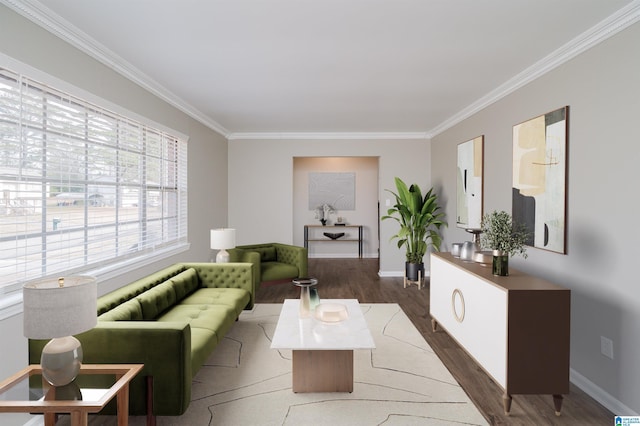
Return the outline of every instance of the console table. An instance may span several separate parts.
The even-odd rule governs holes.
[[[308,249],[309,242],[358,242],[358,257],[363,258],[363,225],[306,225],[304,227],[304,247]],[[320,238],[316,235],[309,236],[309,228],[313,229],[322,228],[331,228],[335,230],[347,228],[358,228],[358,239],[350,238],[331,239],[327,237]]]
[[[430,298],[430,312],[434,332],[439,325],[448,332],[500,387],[504,389],[503,404],[505,413],[509,414],[513,394],[552,394],[556,415],[560,415],[564,395],[569,393],[570,311],[570,290],[544,280],[510,268],[508,277],[493,276],[491,265],[486,266],[475,262],[467,262],[454,257],[449,253],[432,253],[431,257]]]

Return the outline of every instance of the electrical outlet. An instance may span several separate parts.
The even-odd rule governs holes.
[[[603,336],[601,336],[601,354],[611,359],[614,359],[613,345],[613,341],[610,339]]]

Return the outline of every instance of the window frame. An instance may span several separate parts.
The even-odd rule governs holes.
[[[183,149],[184,151],[176,161],[178,168],[183,167],[176,174],[182,173],[177,184],[182,186],[176,189],[176,193],[181,193],[174,202],[178,211],[175,215],[180,216],[177,237],[168,243],[155,248],[139,250],[130,256],[125,256],[115,262],[107,264],[90,264],[77,268],[73,273],[89,274],[95,276],[99,283],[103,281],[118,277],[145,266],[189,250],[188,233],[188,158],[187,153],[188,137],[172,129],[166,127],[92,94],[10,58],[0,53],[0,59],[3,63],[2,68],[41,84],[92,106],[122,117],[126,120],[140,124],[143,128],[159,134],[168,135],[176,140],[176,144],[182,144],[180,148],[176,147],[176,150]],[[22,311],[22,293],[18,288],[8,292],[4,288],[0,288],[0,320],[18,314]],[[139,210],[146,211],[147,205]],[[139,224],[147,223],[145,218]],[[60,275],[59,271],[50,275]],[[83,228],[87,230],[87,221]],[[41,231],[40,235],[45,234]]]

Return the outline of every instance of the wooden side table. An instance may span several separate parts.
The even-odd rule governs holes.
[[[128,364],[106,365],[84,364],[81,368],[78,378],[85,375],[102,375],[110,377],[110,387],[103,389],[82,389],[74,381],[69,385],[61,387],[54,387],[47,383],[41,376],[42,369],[40,365],[31,365],[0,383],[0,412],[43,413],[46,426],[54,426],[57,413],[70,413],[72,426],[86,426],[88,422],[88,414],[98,412],[104,408],[107,403],[115,397],[117,401],[117,420],[119,426],[128,426],[129,383],[143,368],[143,364]]]

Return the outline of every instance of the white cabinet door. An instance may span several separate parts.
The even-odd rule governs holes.
[[[507,325],[507,292],[466,271],[441,259],[431,256],[430,298],[430,312],[432,317],[471,355],[500,386],[506,389]]]

